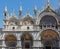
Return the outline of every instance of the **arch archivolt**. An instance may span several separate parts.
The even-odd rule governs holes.
[[[21,40],[21,44],[23,48],[26,47],[24,48],[29,48],[33,46],[33,38],[31,34],[27,33],[23,34],[22,33]]]
[[[17,44],[17,38],[15,34],[5,34],[4,39],[5,37],[5,45],[8,47],[15,47]]]
[[[44,29],[39,31],[39,37],[41,41],[41,36],[42,32],[47,30],[51,30],[55,32],[56,32],[57,36],[59,33],[60,32],[53,29]]]
[[[32,34],[28,33],[24,33],[22,34],[21,34],[20,38],[25,37],[23,38],[27,37],[25,38],[31,38],[29,37],[30,35],[33,40],[33,38]]]
[[[59,35],[57,31],[50,29],[45,29],[47,30],[43,30],[40,32],[40,36],[41,42],[43,45],[44,46],[54,46],[59,45],[59,42],[58,39],[59,41]],[[56,42],[57,41],[58,41],[58,43]]]
[[[16,36],[12,35],[14,34],[10,34],[5,36],[5,40],[11,41],[9,40],[13,41],[17,40]]]
[[[56,20],[58,24],[58,16],[52,12],[53,13],[49,12],[46,12],[42,13],[42,14],[38,16],[38,20],[37,20],[39,24],[43,16],[44,17],[46,15],[48,15],[53,16]]]
[[[41,40],[44,39],[49,36],[53,39],[59,39],[59,35],[58,34],[55,30],[54,30],[49,29],[42,31],[40,35],[41,36]]]
[[[5,37],[9,35],[15,36],[17,40],[17,34],[13,33],[4,33],[4,39],[5,41]]]

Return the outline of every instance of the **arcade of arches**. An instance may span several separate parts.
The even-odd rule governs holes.
[[[40,34],[41,38],[41,41],[43,41],[43,44],[46,49],[51,49],[51,46],[53,46],[57,44],[58,46],[59,44],[54,41],[57,40],[58,40],[59,36],[60,35],[56,34],[58,33],[52,30],[48,29],[46,30],[45,30]],[[25,35],[24,33],[21,37],[21,42],[22,48],[28,48],[28,49],[32,47],[33,45],[33,39],[31,35],[27,33]],[[6,35],[5,40],[6,46],[11,47],[16,47],[17,43],[17,40],[15,36],[11,34],[10,35]]]
[[[31,35],[27,33],[25,34],[23,34],[21,38],[21,44],[23,48],[31,48],[33,44],[33,40]],[[7,47],[16,47],[17,43],[17,40],[15,36],[11,34],[7,35],[6,35],[5,39],[5,43]]]

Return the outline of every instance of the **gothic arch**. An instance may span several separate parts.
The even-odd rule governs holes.
[[[11,47],[16,47],[17,43],[17,39],[16,36],[13,35],[13,34],[9,34],[5,36],[5,42],[6,46]]]

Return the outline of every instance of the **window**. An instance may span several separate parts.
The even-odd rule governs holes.
[[[5,12],[5,17],[7,15]]]
[[[11,28],[14,30],[15,28],[16,27]]]
[[[42,17],[41,21],[40,19],[40,24],[49,24],[47,25],[52,24],[57,24],[57,20],[52,16],[48,15],[44,15],[46,16]]]
[[[29,30],[29,27],[26,28]]]

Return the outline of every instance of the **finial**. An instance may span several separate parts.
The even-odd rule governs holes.
[[[8,13],[7,6],[5,6],[4,12],[3,16],[4,14],[4,19],[7,19],[8,15]]]
[[[50,6],[50,0],[48,0],[48,6]]]
[[[22,5],[20,5],[19,14],[19,18],[23,17],[22,16]]]
[[[21,14],[22,12],[22,5],[20,1],[20,9],[19,10]]]
[[[12,8],[12,15],[14,15],[14,8]]]
[[[34,11],[38,10],[37,9],[36,4],[34,7]]]
[[[34,16],[36,19],[37,13],[37,8],[35,4],[34,9]]]
[[[21,16],[22,12],[22,6],[21,4],[19,11],[19,18]]]
[[[20,7],[20,12],[22,12],[22,4]]]
[[[3,11],[7,12],[7,6],[5,6],[5,10]]]

